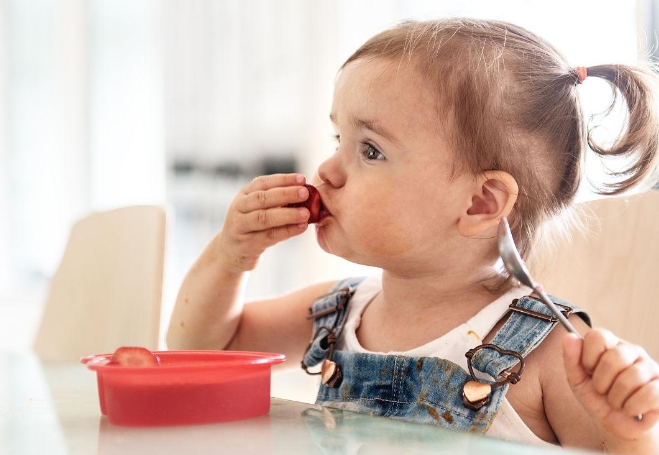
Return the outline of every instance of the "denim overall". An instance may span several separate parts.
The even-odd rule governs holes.
[[[529,296],[514,300],[511,304],[510,316],[489,344],[466,351],[470,372],[448,360],[431,357],[411,357],[393,354],[360,353],[334,350],[334,344],[341,334],[346,318],[348,304],[358,285],[365,278],[349,278],[338,283],[331,293],[317,300],[310,309],[309,318],[314,320],[314,336],[301,365],[309,373],[308,368],[330,359],[339,367],[342,377],[334,383],[320,385],[316,403],[324,406],[438,426],[466,432],[485,433],[493,421],[509,387],[521,379],[524,358],[541,343],[556,325],[557,320],[543,303]],[[463,397],[463,386],[473,380],[492,386],[487,403],[476,409],[466,406]],[[589,324],[587,315],[564,301],[551,297],[567,316],[576,311]]]

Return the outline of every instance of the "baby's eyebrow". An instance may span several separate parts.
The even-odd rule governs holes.
[[[388,130],[383,126],[381,122],[373,120],[362,119],[355,117],[350,117],[350,123],[354,128],[359,129],[367,129],[376,133],[377,134],[394,143],[400,145],[400,141]],[[332,113],[330,113],[330,119],[335,126],[337,122],[336,116]]]

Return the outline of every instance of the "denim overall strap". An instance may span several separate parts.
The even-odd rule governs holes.
[[[321,362],[328,357],[330,347],[327,341],[327,337],[330,333],[328,329],[332,329],[333,334],[336,338],[340,337],[347,314],[347,305],[350,299],[356,290],[357,285],[363,281],[366,277],[353,277],[339,281],[332,289],[329,294],[322,297],[315,302],[309,310],[309,314],[308,318],[314,320],[313,337],[303,359],[303,367],[309,367],[314,366]]]
[[[508,319],[494,337],[490,343],[502,349],[517,352],[524,358],[538,346],[554,328],[558,322],[549,308],[539,300],[528,295],[513,301],[510,306],[511,312]],[[471,359],[472,366],[477,370],[488,374],[495,379],[500,378],[503,373],[515,367],[520,361],[514,356],[500,354],[494,349],[481,349],[474,353]],[[553,296],[549,297],[563,312],[565,316],[576,312],[590,326],[590,320],[587,314],[581,309]]]

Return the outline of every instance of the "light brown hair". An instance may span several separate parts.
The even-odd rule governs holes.
[[[527,258],[542,223],[566,210],[573,201],[582,177],[582,164],[588,146],[601,157],[626,157],[626,167],[610,174],[610,179],[596,189],[603,195],[619,194],[647,180],[657,168],[659,137],[659,119],[654,100],[657,77],[650,66],[601,65],[587,68],[588,76],[601,78],[609,82],[613,92],[612,105],[621,96],[626,105],[628,116],[619,136],[609,147],[596,144],[591,135],[593,125],[586,125],[579,100],[579,77],[563,56],[549,42],[522,28],[505,22],[453,18],[426,22],[408,21],[374,36],[349,57],[342,67],[357,59],[382,58],[414,66],[428,84],[429,96],[436,96],[437,110],[444,126],[437,126],[457,155],[455,172],[470,172],[475,175],[487,170],[505,170],[519,182],[519,196],[509,220],[514,238],[523,258]]]

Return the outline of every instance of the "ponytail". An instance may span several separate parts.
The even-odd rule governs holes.
[[[604,195],[614,195],[622,193],[647,181],[657,180],[657,162],[659,158],[659,115],[656,95],[658,88],[653,68],[635,67],[623,65],[599,65],[586,68],[588,76],[596,77],[606,80],[612,88],[613,98],[611,105],[604,113],[605,116],[610,115],[620,95],[626,104],[628,116],[625,128],[609,148],[597,144],[592,137],[593,128],[589,125],[587,142],[590,147],[596,154],[603,158],[616,157],[626,158],[622,169],[609,170],[608,174],[613,180],[595,186],[597,193]]]

